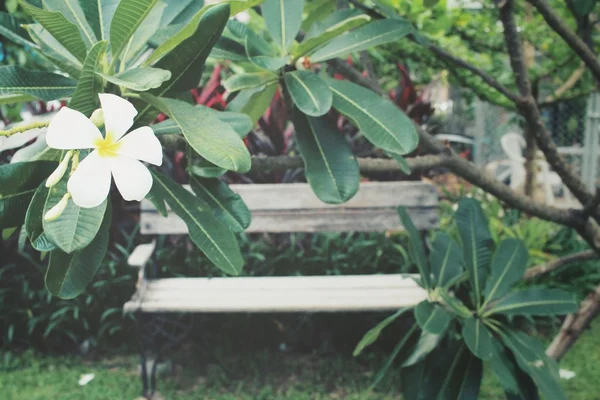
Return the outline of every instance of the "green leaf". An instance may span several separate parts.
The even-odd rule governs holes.
[[[560,289],[540,288],[530,288],[510,293],[489,306],[489,308],[484,315],[500,314],[507,315],[523,315],[542,316],[563,315],[577,311],[577,302],[574,295]]]
[[[76,58],[57,40],[45,29],[39,24],[29,24],[25,27],[33,41],[39,46],[41,53],[53,63],[57,67],[61,70],[67,73],[74,79],[79,79],[80,74],[82,67],[82,63]]]
[[[61,216],[57,219],[53,221],[43,221],[43,229],[46,236],[64,252],[69,254],[86,248],[94,239],[100,229],[107,206],[107,200],[97,207],[91,208],[83,208],[78,206],[70,199],[68,204]],[[67,192],[67,183],[69,176],[68,171],[63,178],[54,186],[50,189],[46,200],[43,215],[60,201]]]
[[[318,76],[312,72],[308,71],[295,71],[284,74],[284,78],[287,89],[294,103],[304,114],[315,117],[326,114],[331,108],[333,100],[333,95],[327,84]]]
[[[45,202],[49,191],[44,182],[42,182],[34,194],[26,213],[25,220],[25,229],[33,247],[39,251],[51,251],[56,249],[56,245],[50,241],[43,231],[43,218]]]
[[[310,54],[331,40],[370,21],[370,17],[364,14],[357,15],[354,15],[327,28],[320,34],[318,36],[307,38],[298,46],[292,52],[294,59],[297,59],[303,56]]]
[[[304,0],[284,1],[286,0],[265,0],[261,6],[262,15],[266,23],[269,34],[278,45],[281,50],[281,54],[285,55],[286,51],[294,40],[301,26],[304,6]]]
[[[246,136],[252,129],[253,124],[249,117],[245,114],[227,111],[222,112],[200,105],[196,105],[195,108],[201,108],[211,113],[223,122],[227,124],[242,138]],[[155,135],[176,134],[182,134],[181,128],[179,126],[175,121],[169,119],[151,126],[155,134]]]
[[[164,196],[164,192],[161,190],[159,185],[154,185],[154,183],[152,187],[146,198],[149,202],[150,201],[160,214],[164,217],[168,217],[168,210],[165,201]]]
[[[405,158],[398,154],[397,154],[389,152],[386,154],[391,158],[395,160],[398,164],[401,170],[404,174],[409,175],[411,174],[411,170],[410,166],[406,160]]]
[[[418,136],[414,124],[397,106],[373,92],[350,82],[332,79],[326,79],[333,94],[333,107],[352,121],[372,144],[386,151],[401,155],[410,153],[415,149],[418,143]]]
[[[82,293],[87,285],[92,281],[94,276],[101,265],[108,248],[109,238],[109,231],[112,214],[111,206],[108,206],[105,214],[99,216],[102,223],[98,233],[88,246],[78,251],[71,254],[66,253],[58,249],[52,251],[48,267],[45,278],[45,284],[48,291],[58,297],[65,299],[71,299]]]
[[[109,40],[110,36],[110,25],[120,0],[98,0],[94,1],[86,0],[79,0],[79,3],[88,22],[95,34],[98,40]]]
[[[113,59],[118,59],[131,37],[136,31],[142,22],[148,15],[158,0],[121,0],[115,11],[110,27],[110,42]]]
[[[585,16],[589,14],[593,11],[596,4],[596,0],[573,0],[573,6],[577,15],[581,17]]]
[[[430,270],[425,253],[425,251],[420,234],[409,215],[407,211],[404,207],[398,207],[398,213],[403,226],[409,236],[409,253],[413,262],[415,263],[418,269],[425,288],[431,288],[430,277]]]
[[[220,120],[212,113],[179,100],[163,98],[158,98],[145,94],[141,94],[143,99],[170,117],[178,125],[187,141],[194,150],[203,157],[214,164],[225,169],[240,172],[247,172],[251,166],[251,157],[243,142],[231,127]]]
[[[471,352],[480,359],[485,360],[489,360],[492,356],[494,351],[493,344],[493,338],[490,332],[480,319],[472,317],[464,320],[462,332],[463,339]]]
[[[237,241],[232,231],[214,216],[211,208],[203,201],[164,175],[153,170],[154,184],[161,193],[161,198],[164,198],[174,212],[181,217],[188,227],[190,238],[219,269],[231,275],[237,275],[242,271],[243,261]]]
[[[382,331],[401,315],[405,312],[411,309],[407,307],[399,310],[395,313],[389,316],[374,327],[367,331],[360,341],[357,345],[353,353],[353,356],[357,356],[367,347],[374,343],[379,337]]]
[[[195,194],[201,199],[205,201],[212,210],[215,217],[228,225],[233,232],[242,232],[250,225],[251,219],[251,215],[250,211],[240,196],[236,193],[232,191],[226,183],[218,179],[206,179],[190,177],[190,185]]]
[[[428,379],[421,384],[426,386],[421,388],[426,392],[428,388],[437,394],[436,399],[454,399],[465,400],[478,399],[483,371],[483,366],[481,361],[473,356],[466,348],[465,344],[460,344],[457,351],[453,353],[451,349],[443,349],[447,354],[440,363],[435,354],[426,360],[427,365],[431,365],[428,372]]]
[[[306,178],[312,189],[319,199],[326,203],[335,204],[344,203],[354,196],[359,189],[360,175],[359,167],[350,147],[342,134],[332,127],[326,117],[315,118],[307,116],[294,109],[292,115],[292,120],[295,128],[298,147],[304,161]]]
[[[514,285],[520,281],[528,265],[528,250],[520,240],[510,238],[502,241],[498,246],[493,256],[491,264],[491,272],[485,287],[485,294],[486,302],[499,298],[507,294]]]
[[[424,3],[425,7],[430,8],[436,5],[439,1],[440,0],[423,0],[423,5]]]
[[[310,57],[311,61],[315,63],[325,61],[333,58],[346,56],[347,54],[364,50],[380,45],[397,41],[409,34],[414,30],[411,24],[407,21],[395,19],[383,19],[371,22],[353,31],[337,37],[318,50]]]
[[[43,4],[48,11],[58,12],[64,16],[69,22],[76,26],[87,48],[89,48],[96,43],[97,39],[92,29],[85,16],[82,8],[77,0],[44,0]]]
[[[121,60],[120,71],[126,71],[128,64],[133,63],[148,49],[150,39],[157,33],[161,25],[161,20],[167,6],[163,1],[159,1],[152,9],[145,19],[144,19],[135,32],[128,41],[121,55]]]
[[[130,69],[115,75],[99,74],[110,83],[136,91],[145,91],[159,87],[171,78],[171,71],[148,67]]]
[[[57,99],[69,97],[74,91],[76,87],[76,81],[66,77],[48,72],[40,71],[31,71],[15,66],[4,66],[0,68],[0,95],[17,93],[30,95],[44,101],[49,101]]]
[[[413,325],[410,329],[396,345],[385,362],[376,375],[370,387],[372,390],[385,376],[385,375],[396,359],[403,360],[407,355],[412,354],[414,345],[420,337],[418,333],[417,325]]]
[[[222,35],[217,41],[214,46],[209,56],[209,57],[217,59],[232,61],[244,61],[248,60],[245,49],[244,45]]]
[[[432,273],[435,281],[435,285],[439,287],[444,287],[462,273],[463,256],[461,247],[445,232],[441,232],[436,234],[435,238],[431,246],[431,250],[429,259]]]
[[[426,356],[436,348],[443,337],[445,333],[437,334],[433,334],[426,331],[422,331],[419,340],[417,344],[408,358],[403,362],[402,367],[406,367],[411,366],[418,363],[423,360]]]
[[[246,89],[258,87],[266,85],[278,81],[278,76],[268,71],[263,71],[261,72],[235,74],[223,82],[224,88],[229,92],[234,92]]]
[[[544,398],[556,400],[566,399],[559,381],[558,367],[555,361],[546,355],[544,345],[536,339],[521,332],[511,331],[502,331],[503,342],[513,353],[519,366],[531,377],[538,387]]]
[[[21,26],[25,21],[20,20],[13,16],[9,14],[4,12],[0,12],[0,34],[10,40],[22,46],[36,48],[36,44],[29,40],[27,31]]]
[[[479,304],[482,294],[485,281],[488,274],[493,242],[492,237],[488,228],[488,221],[478,201],[468,198],[464,198],[459,201],[458,208],[456,215],[456,223],[463,246],[465,264],[474,293],[475,299],[475,303]]]
[[[289,56],[278,56],[273,48],[257,34],[250,29],[245,30],[244,44],[245,52],[248,59],[257,66],[268,70],[275,71],[281,68],[289,62]]]
[[[431,303],[427,300],[424,300],[415,307],[414,314],[418,324],[422,330],[434,334],[440,334],[446,330],[449,324],[452,319],[452,315],[445,310],[444,308],[436,304]]]
[[[304,42],[308,39],[316,37],[322,35],[326,31],[332,27],[357,16],[362,16],[366,14],[360,10],[356,9],[341,9],[336,11],[327,12],[327,17],[321,20],[315,20],[306,31]]]
[[[86,47],[80,35],[78,28],[67,20],[60,12],[53,12],[40,9],[29,4],[23,0],[20,3],[24,10],[35,19],[66,49],[80,62],[84,62],[87,52]]]
[[[249,115],[253,125],[259,120],[269,106],[277,90],[278,86],[275,82],[271,84],[264,87],[265,88],[248,89],[240,91],[236,97],[228,104],[227,109]]]
[[[230,4],[231,10],[231,16],[233,16],[243,11],[261,4],[264,0],[225,0]]]
[[[189,23],[200,10],[204,7],[206,2],[203,0],[192,0],[171,22],[172,25],[184,25]]]
[[[57,165],[55,162],[41,161],[34,162],[24,162],[0,165],[0,229],[16,227],[22,225],[30,202],[39,185],[49,176]]]
[[[504,346],[498,341],[493,341],[493,355],[489,362],[493,372],[500,382],[504,390],[509,393],[518,394],[520,390],[515,374],[518,367],[514,365],[514,361],[511,360],[506,353]]]
[[[68,105],[71,108],[80,112],[88,117],[99,107],[99,101],[98,94],[103,92],[103,80],[97,74],[98,69],[101,69],[101,61],[105,55],[107,45],[107,41],[102,41],[95,44],[89,51],[83,66],[77,86]]]
[[[171,24],[176,19],[183,14],[194,16],[195,12],[191,14],[189,13],[190,9],[188,7],[192,5],[200,5],[200,9],[203,5],[204,1],[202,0],[162,0],[162,3],[167,6],[163,15],[160,22],[162,26],[167,26]]]

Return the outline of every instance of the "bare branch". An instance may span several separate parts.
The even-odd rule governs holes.
[[[594,259],[598,259],[600,255],[593,250],[588,250],[569,255],[552,261],[545,264],[536,266],[528,269],[523,278],[526,281],[534,279],[570,264],[578,262],[588,261]]]
[[[576,33],[572,31],[566,23],[556,13],[548,3],[546,0],[528,0],[540,13],[551,28],[562,37],[567,44],[582,60],[590,70],[598,82],[600,82],[600,65],[594,53]]]

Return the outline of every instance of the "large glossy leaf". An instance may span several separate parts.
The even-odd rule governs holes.
[[[484,296],[487,302],[503,296],[508,293],[515,284],[520,281],[528,265],[528,250],[520,240],[510,238],[501,241],[494,253],[491,264],[491,272],[486,283]]]
[[[462,250],[458,244],[445,232],[441,232],[436,234],[435,238],[432,244],[429,259],[435,285],[442,287],[455,280],[457,276],[461,274],[463,270],[462,266],[463,262]]]
[[[194,107],[201,108],[214,114],[218,119],[227,124],[242,138],[246,136],[252,129],[253,124],[249,117],[245,114],[227,111],[221,112],[201,105],[197,105]],[[155,135],[176,134],[182,134],[181,128],[179,126],[174,120],[166,120],[152,126]]]
[[[452,319],[452,315],[439,305],[431,303],[427,300],[424,300],[415,307],[414,314],[418,324],[422,330],[434,334],[440,334],[446,330],[449,324]]]
[[[86,0],[79,0],[79,3],[88,22],[95,34],[98,40],[110,40],[110,25],[115,12],[120,0],[98,0],[94,1]]]
[[[409,34],[414,30],[411,24],[407,21],[395,19],[383,19],[371,22],[353,31],[347,33],[334,39],[314,53],[310,57],[312,62],[322,62],[333,58],[345,56],[350,53],[368,49],[383,44],[397,41]]]
[[[0,35],[1,35],[14,42],[19,45],[32,47],[34,48],[38,46],[29,39],[27,31],[21,26],[26,21],[22,21],[13,16],[9,14],[4,12],[0,12]]]
[[[341,10],[333,11],[328,13],[326,18],[312,22],[309,29],[307,29],[304,38],[304,42],[308,39],[316,37],[322,35],[325,31],[334,26],[342,22],[357,16],[366,15],[365,13],[360,10],[356,9],[339,9]]]
[[[397,344],[375,376],[370,388],[374,388],[384,377],[396,359],[401,360],[405,360],[408,356],[412,355],[415,348],[415,346],[420,338],[418,327],[417,325],[413,325],[410,329]]]
[[[55,168],[57,164],[53,162],[45,161],[39,161],[35,162],[24,162],[0,165],[0,229],[16,227],[22,225],[25,217],[28,205],[41,182],[45,180]]]
[[[261,10],[266,23],[269,34],[278,45],[280,47],[282,55],[286,54],[286,51],[294,40],[301,26],[304,6],[304,0],[295,0],[291,1],[279,0],[265,0],[262,5]]]
[[[492,356],[494,352],[493,343],[493,338],[488,328],[484,325],[480,319],[472,317],[464,320],[462,332],[463,339],[471,352],[480,359],[485,360],[489,360]]]
[[[519,366],[531,377],[538,387],[545,399],[559,400],[566,399],[559,381],[558,367],[555,361],[546,355],[544,345],[536,339],[521,332],[511,331],[504,331],[502,334],[503,342],[512,352]]]
[[[171,73],[170,71],[149,67],[129,69],[115,75],[99,74],[107,81],[119,86],[137,91],[145,91],[159,87],[171,78]]]
[[[292,120],[295,128],[298,147],[304,161],[306,177],[312,189],[319,199],[326,203],[339,204],[347,201],[355,195],[359,188],[360,174],[359,167],[350,147],[342,134],[332,127],[326,117],[315,118],[307,116],[295,109],[292,114]]]
[[[71,23],[76,26],[87,48],[90,48],[97,40],[96,36],[92,28],[86,19],[84,12],[78,0],[44,0],[44,5],[47,10],[61,13]]]
[[[201,199],[205,201],[212,210],[214,215],[228,226],[234,232],[242,232],[250,225],[251,219],[251,215],[250,211],[240,196],[236,193],[232,191],[226,183],[219,179],[207,179],[192,177],[190,179],[190,185],[195,194]]]
[[[217,41],[214,46],[209,56],[212,58],[231,61],[241,61],[248,60],[245,49],[244,45],[230,38],[224,37],[226,36],[221,36]]]
[[[145,51],[149,49],[148,45],[150,40],[157,32],[161,25],[161,20],[167,6],[166,4],[159,0],[159,1],[151,10],[128,41],[121,55],[121,62],[120,71],[126,71],[129,64],[137,63],[138,57],[142,55]]]
[[[328,86],[319,76],[312,72],[308,71],[295,71],[284,74],[284,78],[287,89],[295,105],[305,114],[311,116],[320,116],[325,114],[330,110],[333,100],[333,96],[331,91]]]
[[[180,15],[185,12],[186,14],[190,15],[187,7],[193,4],[200,3],[202,8],[204,1],[202,0],[161,0],[161,2],[167,6],[162,16],[161,21],[161,26],[165,27],[169,25]]]
[[[188,227],[190,238],[218,268],[228,274],[237,275],[242,271],[243,261],[237,241],[232,231],[214,216],[211,208],[203,201],[164,175],[153,171],[154,184],[161,193],[161,197],[165,200],[176,214],[181,217]]]
[[[115,11],[110,27],[110,42],[113,58],[117,59],[121,54],[131,37],[136,31],[142,22],[148,15],[158,0],[121,0]]]
[[[89,117],[99,106],[99,101],[98,94],[103,92],[103,81],[101,77],[97,75],[98,70],[102,68],[101,61],[106,54],[107,42],[102,41],[95,44],[89,51],[83,66],[77,86],[68,105],[72,109],[76,110]]]
[[[228,92],[234,92],[246,89],[259,87],[278,81],[278,76],[271,72],[267,71],[261,71],[263,72],[243,73],[233,75],[222,83],[224,87]]]
[[[39,251],[51,251],[56,249],[56,245],[50,241],[43,231],[43,218],[45,202],[49,191],[44,182],[42,182],[34,194],[32,198],[26,213],[24,226],[28,237],[33,247]]]
[[[421,280],[426,289],[431,287],[430,276],[430,269],[427,260],[421,236],[405,208],[399,206],[398,213],[403,226],[409,236],[409,253],[413,262],[415,263],[421,276]]]
[[[492,250],[493,240],[488,227],[488,222],[479,202],[473,199],[464,198],[459,201],[458,209],[456,215],[456,223],[463,246],[463,253],[465,264],[474,293],[475,301],[478,304],[482,296],[484,286],[489,270],[489,266]]]
[[[66,253],[72,253],[86,248],[96,236],[100,228],[107,206],[107,200],[97,207],[91,208],[83,208],[78,206],[70,199],[67,206],[61,216],[57,219],[53,221],[43,221],[43,228],[44,232],[49,239],[58,246],[59,249]],[[44,215],[61,200],[67,192],[67,183],[70,173],[66,173],[64,177],[54,186],[50,189],[45,204],[44,211]]]
[[[353,121],[371,143],[386,151],[400,155],[412,152],[418,144],[418,136],[414,124],[397,106],[373,92],[350,82],[332,79],[328,79],[327,82],[333,92],[333,107]]]
[[[357,345],[353,352],[353,356],[358,356],[365,348],[374,343],[379,337],[382,331],[400,316],[411,308],[402,308],[395,313],[389,316],[365,333],[365,334]]]
[[[46,270],[45,282],[47,290],[55,296],[65,299],[71,299],[77,296],[83,292],[85,288],[92,280],[103,260],[108,248],[109,238],[109,231],[112,214],[110,206],[104,216],[100,216],[102,224],[96,236],[87,247],[71,254],[66,253],[58,249],[52,251],[47,271]]]
[[[24,10],[35,19],[65,48],[79,61],[84,62],[86,55],[86,46],[81,37],[78,28],[67,20],[60,12],[54,12],[41,9],[21,0],[20,3]]]
[[[248,89],[240,91],[236,97],[228,104],[227,109],[229,110],[247,114],[254,125],[261,117],[269,106],[277,90],[278,86],[275,82],[271,84],[264,87],[265,88]]]
[[[224,0],[229,3],[231,8],[231,15],[233,16],[243,11],[261,4],[264,0]]]
[[[68,97],[73,93],[76,87],[76,81],[66,77],[48,72],[40,71],[31,71],[15,66],[4,66],[0,68],[0,95],[17,93],[30,95],[44,101],[48,101]]]
[[[496,377],[500,382],[504,390],[509,393],[518,394],[520,390],[519,387],[519,383],[516,377],[516,369],[519,368],[515,365],[515,361],[510,358],[506,352],[505,348],[500,341],[494,341],[493,346],[493,355],[489,363],[491,369]]]
[[[211,112],[194,106],[179,100],[163,98],[158,98],[142,93],[142,98],[167,115],[178,125],[187,141],[194,150],[203,157],[217,166],[230,170],[240,172],[247,172],[251,166],[251,157],[242,140],[231,127],[220,120]]]
[[[563,290],[546,288],[530,288],[510,293],[489,306],[489,309],[485,310],[485,315],[499,314],[510,315],[530,315],[534,316],[559,315],[563,315],[577,311],[577,302],[574,295]]]
[[[296,59],[302,56],[309,55],[316,50],[331,40],[370,21],[370,17],[364,14],[354,14],[348,18],[337,22],[327,27],[319,34],[313,37],[306,38],[302,43],[293,50],[293,57]],[[347,12],[351,10],[343,10]]]
[[[450,358],[451,364],[447,367],[440,366],[437,370],[435,380],[443,377],[443,382],[439,390],[437,399],[445,399],[468,400],[479,398],[479,394],[483,372],[483,365],[481,361],[466,350],[463,344],[457,353]]]
[[[289,56],[279,56],[274,49],[255,32],[248,28],[245,30],[244,45],[247,58],[254,64],[259,67],[273,71],[275,71],[281,68],[289,62]]]
[[[414,365],[421,361],[430,353],[436,348],[443,337],[445,332],[438,334],[433,334],[426,331],[422,331],[418,342],[413,350],[406,360],[405,359],[401,367],[406,367]]]
[[[82,63],[76,58],[40,24],[28,24],[26,28],[31,38],[39,47],[42,54],[52,62],[56,67],[65,72],[75,79],[79,79],[80,74],[82,67]]]

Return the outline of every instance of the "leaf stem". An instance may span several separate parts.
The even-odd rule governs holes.
[[[0,136],[4,136],[6,137],[11,136],[18,133],[22,133],[27,131],[29,130],[41,128],[48,127],[50,123],[49,121],[45,122],[35,122],[28,125],[21,126],[12,128],[8,130],[0,130]]]

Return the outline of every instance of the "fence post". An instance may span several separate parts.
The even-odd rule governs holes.
[[[583,180],[590,190],[595,191],[596,183],[598,172],[598,156],[600,125],[600,93],[592,93],[588,99],[585,126],[582,177]]]

